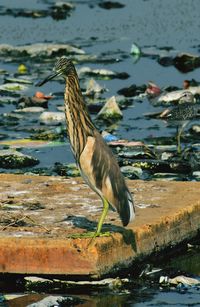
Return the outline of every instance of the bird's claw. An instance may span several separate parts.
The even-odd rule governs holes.
[[[93,239],[97,237],[107,237],[111,235],[110,232],[104,232],[100,233],[94,232],[87,232],[83,233],[79,233],[71,234],[68,236],[66,237],[75,239],[78,238],[89,238]]]

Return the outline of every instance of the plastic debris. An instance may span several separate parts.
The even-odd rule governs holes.
[[[102,134],[103,139],[107,142],[117,141],[118,139],[118,137],[109,133],[105,131],[103,131]]]
[[[109,99],[108,99],[106,103],[100,111],[97,116],[98,118],[109,119],[120,119],[124,116],[123,115],[116,101],[116,100],[115,96],[113,96]]]
[[[107,91],[107,89],[103,87],[92,78],[88,81],[86,86],[87,86],[86,90],[85,95],[92,96],[96,96],[96,95],[98,96],[99,94],[105,92],[103,91]]]
[[[182,275],[171,278],[167,277],[169,276],[160,276],[159,283],[163,285],[170,285],[168,284],[175,285],[182,284],[186,286],[200,286],[200,279],[188,277],[183,275]]]
[[[141,49],[137,44],[133,43],[131,47],[131,49],[130,53],[134,55],[139,55],[139,57],[142,53]]]
[[[65,123],[65,113],[63,112],[43,112],[40,116],[39,118],[41,122],[52,124]]]
[[[28,69],[27,68],[24,64],[20,64],[18,67],[18,69],[17,69],[19,73],[23,74],[27,73]]]
[[[48,99],[46,100],[53,98],[53,96],[51,95],[46,95],[43,93],[39,91],[37,91],[34,96],[35,97],[41,99]]]
[[[6,83],[2,85],[0,85],[0,90],[15,91],[24,91],[28,89],[28,87],[19,83]]]
[[[129,282],[129,280],[128,278],[124,278],[122,279],[118,277],[114,278],[108,278],[100,280],[90,281],[84,280],[86,281],[73,281],[69,280],[67,281],[56,279],[48,279],[32,276],[27,276],[29,277],[25,277],[25,282],[26,280],[27,285],[35,284],[50,283],[50,284],[57,283],[64,284],[68,286],[74,287],[81,286],[107,286],[113,288],[117,287],[121,287],[124,284]]]

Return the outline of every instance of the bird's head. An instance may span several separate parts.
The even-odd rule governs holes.
[[[195,103],[196,101],[196,100],[193,94],[189,91],[185,91],[180,97],[179,100],[179,104],[186,103]]]
[[[74,66],[71,60],[64,56],[62,56],[56,63],[53,69],[53,72],[49,75],[43,80],[37,83],[36,86],[41,86],[49,81],[53,79],[57,76],[61,76],[60,75],[64,76],[68,76],[71,71],[74,70]]]

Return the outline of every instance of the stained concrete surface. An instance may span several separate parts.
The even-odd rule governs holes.
[[[58,177],[0,174],[0,273],[44,274],[86,275],[93,277],[101,277],[106,274],[131,265],[135,259],[140,259],[156,251],[160,251],[169,246],[177,244],[196,235],[200,227],[200,186],[199,182],[135,181],[128,181],[129,188],[134,195],[136,210],[136,219],[128,227],[123,228],[116,212],[110,211],[106,219],[103,230],[110,231],[110,236],[97,238],[90,244],[90,238],[69,238],[73,234],[95,229],[102,209],[101,199],[79,178],[67,179]]]

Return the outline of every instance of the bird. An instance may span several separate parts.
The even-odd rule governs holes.
[[[181,135],[184,129],[190,120],[196,117],[200,108],[198,104],[197,106],[195,103],[196,102],[192,93],[188,91],[185,91],[181,97],[180,97],[178,106],[177,106],[170,110],[165,110],[160,116],[160,118],[162,118],[166,119],[170,123],[177,126],[177,153],[180,154],[181,152],[181,140],[180,142]]]
[[[133,198],[131,193],[120,170],[120,168],[113,153],[104,140],[92,121],[87,109],[81,90],[78,75],[75,67],[71,59],[69,59],[65,56],[61,56],[56,62],[52,73],[43,80],[37,83],[36,86],[42,86],[42,85],[58,76],[62,76],[65,80],[64,101],[67,130],[68,137],[73,154],[83,179],[94,192],[101,198],[103,205],[103,209],[96,228],[96,231],[91,233],[85,233],[85,237],[96,237],[103,236],[102,227],[110,207],[117,211],[122,222],[123,226],[127,226],[135,217],[135,211]]]

